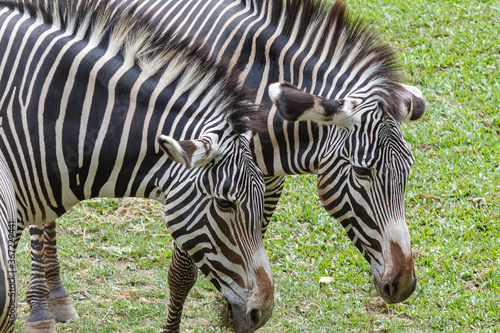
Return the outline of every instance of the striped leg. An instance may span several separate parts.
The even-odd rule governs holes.
[[[170,292],[170,297],[167,321],[162,329],[162,333],[170,333],[179,332],[180,321],[185,300],[189,292],[194,285],[197,279],[197,268],[188,253],[175,244],[171,263],[169,269],[168,276],[168,280]]]
[[[45,252],[45,274],[50,293],[48,300],[49,310],[57,321],[65,322],[69,320],[78,320],[79,316],[74,307],[71,298],[69,294],[62,284],[60,277],[60,267],[57,253],[56,230],[56,223],[54,222],[45,225],[45,244],[44,248]]]
[[[79,317],[72,303],[71,297],[62,284],[60,277],[60,267],[57,254],[56,229],[56,223],[53,222],[42,226],[33,227],[32,235],[43,233],[43,238],[37,237],[32,237],[32,244],[36,244],[36,248],[43,249],[43,267],[47,284],[49,289],[48,305],[49,309],[55,320],[63,322],[70,320],[78,320]],[[32,288],[29,297],[37,299],[43,296],[34,294],[40,292],[38,288]],[[32,274],[30,278],[30,286],[38,283],[33,280],[41,278],[39,274]],[[40,311],[32,309],[32,317],[36,319],[39,315],[33,311]],[[34,261],[32,265],[38,265]]]
[[[45,253],[44,249],[45,225],[38,226],[30,226],[31,246],[31,260],[32,264],[30,280],[27,292],[27,300],[30,307],[30,315],[26,320],[23,329],[25,333],[55,333],[55,322],[54,318],[50,312],[48,306],[49,289],[46,281],[45,272]]]

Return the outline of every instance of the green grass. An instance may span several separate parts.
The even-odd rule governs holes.
[[[404,125],[405,136],[413,148],[416,161],[407,189],[407,212],[419,280],[416,292],[402,304],[386,306],[378,298],[373,286],[368,264],[351,244],[340,225],[326,214],[317,199],[314,176],[294,177],[288,181],[282,201],[267,233],[266,247],[272,264],[276,286],[276,307],[272,318],[261,332],[498,332],[500,319],[500,112],[500,1],[404,1],[350,0],[348,6],[372,22],[401,54],[410,82],[421,88],[427,101],[427,113],[421,121]],[[166,316],[166,304],[168,300],[167,273],[172,241],[163,223],[161,206],[150,201],[126,200],[96,200],[81,204],[60,220],[59,239],[64,282],[71,294],[82,319],[78,322],[57,325],[60,332],[158,332]],[[189,297],[183,320],[183,332],[219,332],[217,317],[218,295],[207,280],[201,277]],[[26,235],[18,250],[21,296],[19,314],[18,333],[27,314],[25,295],[29,270],[29,250]],[[323,276],[333,277],[333,282],[320,288],[318,281]],[[441,200],[426,199],[421,195],[433,195]]]

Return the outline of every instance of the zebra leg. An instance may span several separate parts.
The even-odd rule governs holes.
[[[194,285],[197,279],[197,268],[188,253],[175,244],[171,262],[168,273],[168,281],[170,292],[170,296],[167,321],[164,326],[161,332],[164,333],[174,333],[179,332],[179,330],[182,312],[186,297],[191,289]]]
[[[44,230],[45,226],[41,225],[39,226],[30,226],[31,248],[31,262],[32,264],[30,280],[26,296],[30,309],[30,315],[26,320],[23,329],[25,333],[56,333],[55,326],[55,322],[54,318],[50,312],[48,306],[49,289],[46,281],[45,274]]]
[[[56,229],[56,224],[55,221],[45,225],[44,232],[45,271],[46,278],[49,289],[49,295],[48,302],[49,310],[57,321],[64,322],[71,320],[78,320],[79,316],[74,307],[70,296],[68,292],[64,287],[60,278],[60,267],[57,254]]]

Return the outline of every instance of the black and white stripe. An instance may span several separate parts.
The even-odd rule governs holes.
[[[418,89],[402,84],[401,70],[394,51],[378,37],[377,33],[360,20],[351,18],[346,12],[345,3],[340,1],[331,6],[325,1],[303,0],[129,0],[128,3],[139,3],[145,14],[177,29],[177,36],[192,44],[201,43],[210,49],[210,57],[217,61],[230,61],[226,71],[239,75],[244,86],[254,89],[254,102],[261,103],[270,111],[267,121],[267,132],[254,136],[252,142],[252,152],[266,179],[264,230],[280,197],[285,175],[313,173],[318,175],[318,189],[323,204],[329,213],[340,221],[357,247],[371,264],[376,287],[387,302],[396,302],[405,299],[414,290],[416,282],[410,245],[410,238],[404,218],[404,191],[413,157],[402,135],[399,122],[405,119],[414,120],[422,116],[425,104]],[[278,107],[273,106],[271,96],[279,106],[285,88],[295,93],[298,98]],[[292,118],[301,121],[283,123],[278,112]],[[292,84],[275,84],[270,95],[267,88],[274,82],[288,82]]]
[[[249,141],[252,130],[257,130],[262,116],[249,100],[249,91],[237,89],[239,77],[226,75],[226,66],[214,64],[200,46],[189,47],[173,35],[168,26],[155,30],[162,23],[143,13],[142,7],[130,1],[62,1],[44,2],[22,0],[18,1],[0,1],[0,57],[0,152],[12,174],[21,225],[42,224],[53,221],[79,201],[93,197],[145,197],[164,202],[167,225],[176,242],[232,304],[235,329],[239,332],[252,331],[265,323],[271,314],[273,306],[273,284],[269,265],[262,242],[261,230],[264,186],[262,175],[251,155]],[[32,259],[40,265],[34,265],[28,300],[32,308],[42,309],[37,316],[28,318],[25,329],[30,329],[30,323],[54,325],[47,306],[44,265],[44,248],[34,248]],[[32,243],[43,243],[46,234],[32,230]],[[268,278],[263,286],[262,274]]]
[[[270,111],[267,126],[268,133],[253,136],[252,148],[256,161],[266,177],[267,190],[264,229],[272,215],[282,188],[282,176],[292,174],[314,173],[318,175],[318,186],[321,199],[328,212],[341,222],[354,243],[370,263],[377,288],[386,302],[398,302],[409,296],[416,286],[409,235],[404,216],[404,192],[413,158],[411,151],[402,134],[399,123],[405,119],[414,120],[423,115],[425,103],[419,90],[403,84],[400,66],[395,52],[368,26],[361,19],[353,19],[346,12],[345,3],[339,0],[333,6],[321,1],[305,0],[244,0],[240,1],[222,0],[201,1],[191,0],[150,0],[141,2],[165,22],[178,22],[177,35],[193,43],[200,42],[209,46],[214,59],[229,59],[228,71],[238,73],[245,87],[254,88],[256,103],[263,103]],[[281,107],[277,95],[284,94],[288,84],[270,85],[275,82],[290,82],[288,93],[295,91],[300,98],[295,100],[288,95],[288,104]],[[287,118],[306,121],[281,123],[278,113]]]

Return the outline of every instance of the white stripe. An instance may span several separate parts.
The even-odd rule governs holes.
[[[79,168],[83,168],[84,149],[85,135],[86,137],[89,117],[90,112],[96,83],[97,74],[108,60],[107,57],[102,57],[94,63],[92,68],[89,74],[89,79],[85,96],[83,102],[80,127],[79,132],[79,140],[80,144],[78,153],[79,161]]]
[[[209,36],[211,36],[214,30],[219,22],[226,13],[228,11],[232,9],[232,8],[241,4],[241,0],[238,2],[234,2],[230,5],[224,8],[224,9],[219,15],[217,19],[213,24],[212,27],[206,36],[208,37],[203,41],[202,46],[204,47],[209,40],[208,41]],[[222,37],[221,34],[218,34],[216,39],[212,42],[212,47],[210,52],[210,56],[213,57],[214,53],[215,46],[216,46],[220,38]],[[227,20],[226,22],[220,30],[221,31],[227,31],[227,27],[233,22],[231,20]],[[248,10],[245,8],[246,9],[239,12],[235,15],[233,17],[237,15],[242,12],[246,12]],[[195,40],[193,37],[193,41]]]
[[[233,7],[241,3],[241,0],[238,2],[234,1],[232,5],[226,6],[226,0],[220,0],[217,4],[213,4],[211,0],[206,2],[211,4],[212,9],[206,16],[204,20],[200,26],[205,27],[209,19],[213,17],[213,13],[222,5],[224,8],[213,24],[211,30],[206,35],[203,41],[203,45],[205,45],[212,33],[214,29],[220,21],[225,13]],[[189,45],[193,45],[193,43],[200,37],[198,37],[202,30],[203,29],[199,29],[193,36]]]
[[[61,104],[60,113],[56,123],[56,156],[63,156],[63,139],[62,137],[64,121],[69,104],[69,100],[72,88],[75,84],[75,77],[79,67],[83,59],[91,50],[84,48],[77,54],[75,56],[71,65],[61,99]],[[58,165],[61,175],[62,188],[64,189],[69,188],[70,179],[64,176],[69,176],[69,171],[66,164],[64,161]],[[78,156],[79,154],[78,165],[74,167],[82,167],[82,157],[79,156],[84,149],[84,140],[79,139]],[[80,185],[78,177],[77,179],[77,185]],[[72,199],[76,201],[76,198]]]
[[[174,5],[169,11],[166,15],[164,15],[165,18],[170,16],[172,12],[175,12],[176,14],[171,20],[170,18],[170,23],[166,26],[165,31],[170,30],[173,24],[178,21],[181,16],[185,16],[183,14],[187,7],[189,7],[189,2],[179,10],[176,9],[178,8],[181,3],[181,1],[180,1]]]
[[[327,21],[326,19],[322,19],[311,24],[308,28],[306,33],[306,37],[304,41],[302,41],[302,45],[306,46],[309,42],[309,38],[313,36],[313,44],[304,58],[301,64],[299,69],[299,73],[304,73],[304,69],[308,62],[316,53],[319,43],[321,37],[325,31]],[[304,76],[300,74],[299,78],[298,87],[302,87]],[[311,88],[311,94],[315,91]],[[318,30],[318,25],[321,27]],[[312,81],[314,86],[315,82]]]
[[[220,51],[220,55],[224,54],[229,44],[244,23],[246,27],[245,30],[240,36],[239,44],[234,51],[233,55],[228,66],[227,72],[230,73],[235,65],[240,55],[243,48],[243,44],[247,36],[250,31],[259,21],[263,19],[264,12],[260,12],[260,16],[256,16],[258,13],[254,11],[251,15],[246,16],[245,19],[240,21],[236,26],[232,28],[232,31],[229,37],[227,38]],[[247,76],[250,70],[252,65],[255,58],[255,53],[256,43],[255,39],[263,28],[263,26],[261,26],[256,33],[254,33],[252,41],[252,45],[248,62],[245,68],[241,74],[240,72],[240,81]],[[219,63],[222,58],[218,56],[217,60]],[[212,48],[212,53],[215,47],[215,43]]]
[[[206,9],[210,6],[212,11],[213,11],[215,7],[210,1],[200,2],[199,0],[198,4],[203,4],[203,7],[196,11],[199,13],[192,19],[191,24],[187,28],[183,28],[183,25],[179,25],[177,29],[175,30],[180,31],[184,31],[184,33],[180,37],[181,39],[185,39],[189,36],[193,34],[193,30],[196,23],[200,20],[201,16],[202,15],[203,15]],[[198,32],[202,29],[198,29],[195,33],[200,33]],[[196,8],[198,7],[194,6],[192,11]],[[209,16],[204,19],[207,19],[210,15]],[[193,40],[195,40],[194,37]]]
[[[142,138],[147,138],[149,130],[149,125],[155,110],[155,105],[157,101],[159,94],[163,91],[164,87],[163,85],[157,85],[151,94],[148,105],[147,110],[145,110],[144,124],[142,134]],[[137,162],[131,175],[131,180],[136,179],[137,177],[138,171],[144,160],[146,156],[147,150],[147,145],[141,145]],[[145,190],[147,185],[150,180],[149,178],[145,177],[138,189],[136,195],[138,197],[145,197]],[[127,187],[127,194],[131,192],[132,180]],[[156,150],[159,146],[155,143]]]
[[[84,185],[84,197],[91,197],[92,187],[97,171],[99,158],[102,153],[101,151],[103,147],[103,142],[109,130],[110,123],[113,112],[116,97],[115,95],[117,88],[117,84],[120,78],[131,68],[123,65],[117,70],[110,79],[107,88],[108,96],[105,110],[103,114],[104,116],[98,133],[89,165],[89,170],[88,177]],[[106,60],[106,57],[101,58]]]
[[[42,174],[44,178],[44,184],[45,188],[52,189],[48,191],[49,197],[53,205],[58,205],[52,194],[55,193],[64,193],[68,195],[62,198],[66,209],[68,209],[78,202],[78,199],[68,191],[64,191],[65,187],[63,186],[59,189],[52,188],[48,177],[47,164],[50,162],[46,160],[45,150],[45,128],[44,128],[46,121],[44,115],[45,98],[48,96],[48,93],[53,84],[54,76],[62,57],[64,56],[70,47],[80,40],[71,39],[60,49],[46,78],[40,94],[40,98],[38,104],[38,119],[40,143],[40,151]],[[63,99],[61,102],[61,108],[59,116],[55,123],[55,127],[57,160],[57,164],[62,176],[68,174],[67,166],[64,159],[64,155],[62,151],[62,145],[63,141],[62,136],[62,126],[64,122],[64,118],[66,109],[63,105],[63,101],[66,105],[68,97],[70,91],[66,91],[66,96],[63,95]],[[68,31],[60,37],[62,38],[68,36]],[[63,180],[61,179],[63,185]]]
[[[100,190],[99,197],[116,197],[115,190],[119,173],[124,164],[124,161],[127,145],[131,130],[132,120],[136,112],[142,113],[148,110],[142,110],[140,105],[137,105],[137,99],[139,91],[142,85],[147,78],[144,76],[139,76],[139,77],[132,87],[129,96],[129,107],[126,113],[126,118],[123,127],[121,138],[119,138],[118,152],[110,175],[107,181]],[[134,179],[130,178],[128,187],[130,187]],[[125,197],[129,196],[129,193],[124,193]],[[140,110],[136,110],[138,106]]]

